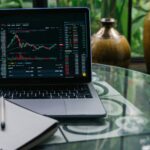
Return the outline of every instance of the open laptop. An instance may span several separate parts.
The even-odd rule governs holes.
[[[86,8],[57,8],[53,9],[18,9],[0,10],[0,62],[0,93],[6,98],[20,105],[43,115],[47,115],[53,117],[104,117],[106,114],[105,110],[91,82],[91,60],[90,35],[89,10]]]

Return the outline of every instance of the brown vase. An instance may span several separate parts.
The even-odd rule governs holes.
[[[150,13],[149,13],[145,16],[144,21],[144,33],[143,37],[144,41],[143,40],[144,46],[144,56],[146,64],[148,74],[149,72],[150,74]]]
[[[128,42],[124,36],[120,35],[118,31],[114,28],[115,22],[116,21],[112,18],[104,18],[102,19],[101,20],[102,28],[95,34],[93,35],[91,40],[92,52],[92,62],[95,63],[100,63],[104,64],[120,66],[120,67],[124,67],[128,68],[130,61],[130,47]]]

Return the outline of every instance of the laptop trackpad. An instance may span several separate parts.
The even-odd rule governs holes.
[[[66,101],[66,107],[67,115],[74,116],[88,116],[92,115],[93,116],[97,116],[98,114],[98,117],[101,113],[101,109],[100,111],[101,106],[99,102],[101,101],[95,101],[94,99],[90,100],[83,100],[79,99],[81,100],[72,100]]]
[[[20,99],[22,100],[16,99],[17,100],[13,99],[11,101],[21,106],[33,111],[43,115],[53,116],[57,116],[66,115],[65,104],[64,106],[64,102],[62,99],[61,101],[56,99],[57,100],[42,99],[34,100],[36,99],[31,100],[33,99],[28,100],[30,99]]]

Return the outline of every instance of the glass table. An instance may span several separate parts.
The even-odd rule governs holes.
[[[107,117],[100,119],[76,119],[60,120],[60,125],[58,130],[55,135],[34,149],[68,150],[105,150],[109,149],[118,150],[134,150],[132,149],[141,150],[150,150],[150,75],[118,67],[98,64],[92,64],[92,77],[94,86],[98,92],[99,96],[102,101],[107,112]]]

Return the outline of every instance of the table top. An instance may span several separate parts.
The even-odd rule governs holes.
[[[102,101],[107,112],[107,116],[103,119],[88,119],[84,120],[76,119],[60,120],[60,126],[58,130],[55,135],[37,147],[36,149],[75,150],[98,150],[102,149],[106,150],[108,149],[123,150],[134,150],[132,149],[141,150],[150,150],[150,91],[149,93],[150,86],[150,75],[135,71],[118,67],[98,64],[92,64],[92,76],[93,84],[97,91],[99,96]]]

